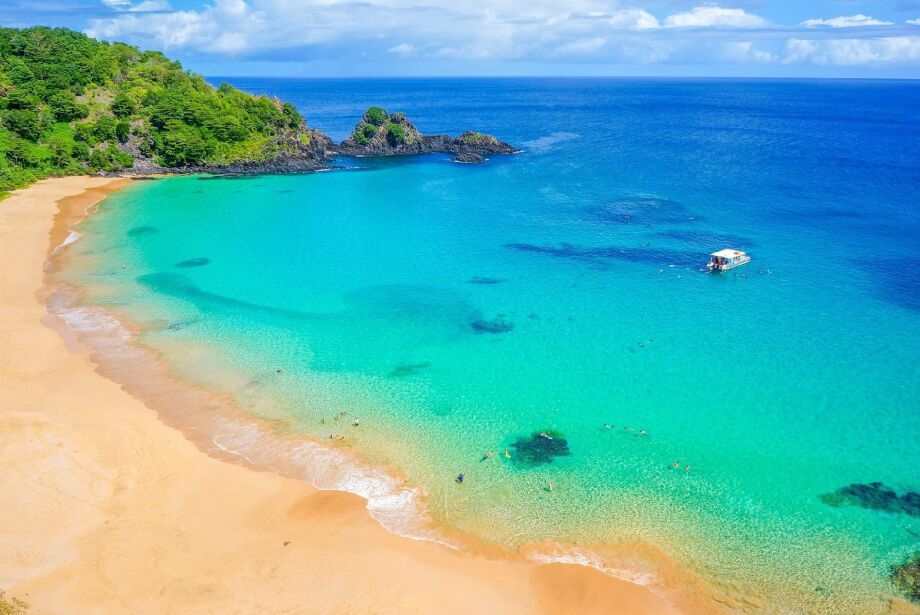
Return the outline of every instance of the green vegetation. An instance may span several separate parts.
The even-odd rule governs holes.
[[[290,143],[308,144],[310,139],[300,115],[292,105],[262,96],[252,96],[223,83],[217,90],[159,52],[145,51],[124,44],[99,42],[74,31],[60,28],[33,27],[25,30],[0,28],[0,193],[48,176],[115,170],[132,166],[133,158],[128,152],[167,167],[268,159]]]
[[[374,106],[369,108],[365,114],[365,120],[370,124],[377,126],[383,125],[388,120],[388,114],[383,108]]]
[[[25,602],[14,597],[7,598],[4,591],[0,591],[0,615],[25,615],[29,605]]]
[[[405,142],[406,140],[406,135],[404,127],[402,124],[394,123],[391,122],[387,124],[387,131],[386,135],[387,141],[391,146],[396,146]]]
[[[458,137],[458,141],[465,144],[472,145],[485,145],[494,140],[494,138],[481,132],[468,131],[462,134]]]

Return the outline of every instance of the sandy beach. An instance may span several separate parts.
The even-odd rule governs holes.
[[[390,534],[370,517],[361,498],[345,493],[319,491],[302,482],[224,462],[202,452],[179,431],[162,423],[155,412],[98,373],[87,354],[52,328],[41,295],[48,246],[59,245],[80,213],[129,181],[72,176],[41,181],[0,201],[0,465],[0,589],[31,604],[29,613],[563,613],[669,614],[679,610],[651,591],[581,566],[492,559]],[[52,232],[61,199],[68,199],[64,222]]]

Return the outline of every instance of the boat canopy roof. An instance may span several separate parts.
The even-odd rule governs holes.
[[[711,256],[715,257],[730,258],[734,258],[745,254],[743,251],[728,249],[724,249],[718,251],[711,254]]]

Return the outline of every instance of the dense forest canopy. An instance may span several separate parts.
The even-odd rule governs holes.
[[[142,51],[126,44],[100,42],[77,32],[61,28],[36,27],[25,29],[0,28],[0,192],[23,186],[39,178],[129,168],[137,157],[163,167],[182,167],[268,159],[292,143],[308,144],[311,135],[294,106],[267,97],[250,95],[225,84],[216,89],[156,51]]]

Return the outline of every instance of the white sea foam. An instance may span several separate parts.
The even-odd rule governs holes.
[[[210,440],[216,450],[224,454],[236,456],[251,465],[278,471],[305,481],[319,489],[349,492],[365,499],[367,509],[373,518],[390,532],[410,539],[436,542],[452,548],[457,546],[430,528],[422,490],[408,486],[382,470],[362,466],[348,453],[317,442],[302,438],[278,436],[256,420],[227,418],[212,421]],[[132,345],[132,333],[118,318],[103,309],[77,306],[75,291],[63,288],[48,298],[48,309],[62,319],[68,327],[97,350],[103,348],[106,359],[97,355],[98,360],[117,362],[118,369],[130,373],[143,366],[149,359],[144,351]]]
[[[70,231],[66,238],[56,247],[52,251],[52,255],[55,255],[61,250],[65,247],[77,241],[81,237],[80,233],[75,230],[70,230]]]
[[[638,585],[647,586],[653,584],[656,580],[653,574],[621,567],[613,566],[598,554],[586,550],[559,545],[551,550],[537,552],[530,555],[531,560],[540,563],[560,563],[578,565],[593,568],[607,575]]]
[[[540,154],[546,153],[553,149],[553,147],[560,143],[579,138],[580,134],[561,131],[549,134],[530,141],[522,143],[531,153]]]

